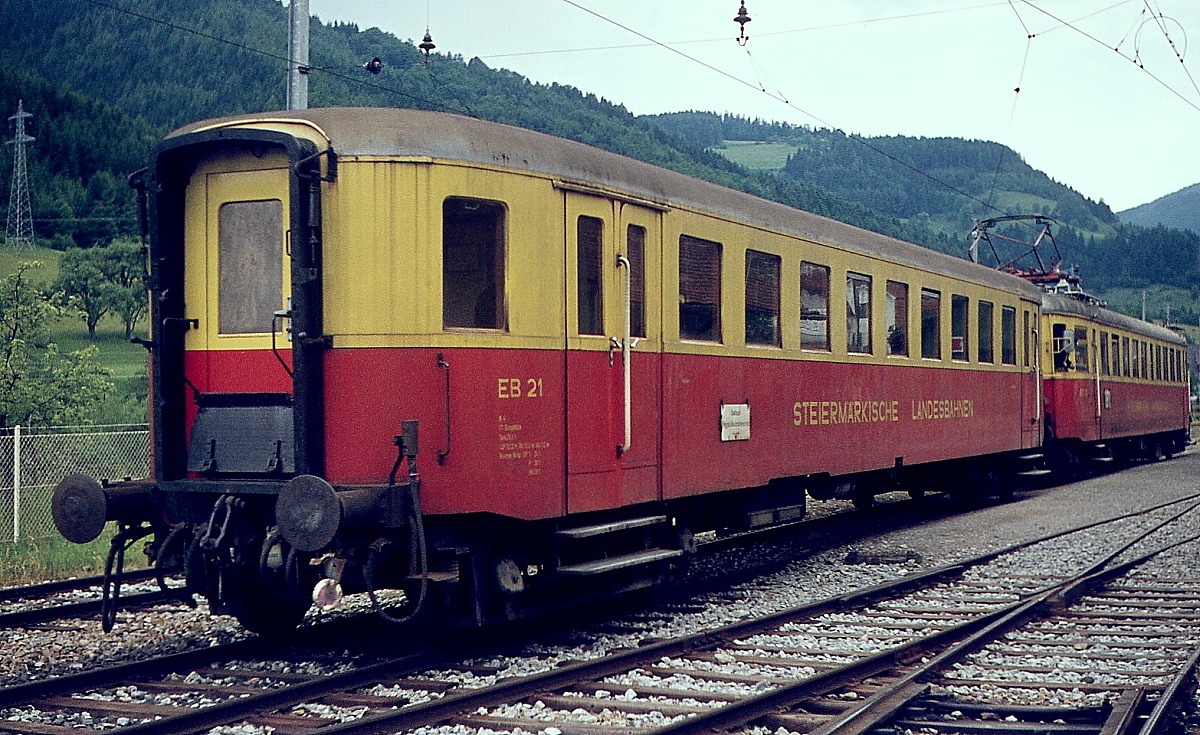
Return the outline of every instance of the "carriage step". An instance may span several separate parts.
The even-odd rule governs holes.
[[[1034,469],[1032,470],[1018,472],[1017,475],[1025,477],[1032,477],[1043,476],[1051,474],[1053,470],[1045,469]]]
[[[602,574],[608,572],[652,563],[681,556],[684,551],[676,549],[650,549],[639,552],[581,563],[561,566],[557,569],[559,574],[570,576],[586,576]]]
[[[1031,454],[1021,455],[1015,458],[1018,461],[1033,462],[1040,461],[1045,459],[1045,454],[1041,452],[1036,452]]]
[[[556,530],[553,535],[558,538],[571,540],[588,538],[643,527],[666,523],[668,519],[664,514],[639,518],[635,518],[588,526]]]

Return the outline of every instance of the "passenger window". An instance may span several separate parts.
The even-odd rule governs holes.
[[[1122,337],[1122,373],[1124,377],[1131,377],[1131,359],[1130,355],[1131,351],[1130,338],[1126,337]]]
[[[1146,380],[1149,376],[1148,353],[1148,343],[1144,341],[1141,343],[1142,357],[1141,377]]]
[[[1075,336],[1073,330],[1067,328],[1067,324],[1055,323],[1052,327],[1052,343],[1054,355],[1054,368],[1056,372],[1064,372],[1070,370],[1073,366],[1074,344]]]
[[[1102,375],[1110,375],[1109,342],[1109,336],[1107,332],[1101,331],[1099,337],[1099,343],[1100,353],[1099,357],[1100,363],[1100,371]]]
[[[1140,357],[1141,353],[1139,340],[1134,339],[1131,344],[1132,360],[1132,377],[1139,378],[1141,374],[1141,364]]]
[[[283,206],[279,199],[258,201],[239,201],[223,203],[218,210],[218,329],[221,334],[271,333],[273,325],[274,313],[283,308],[283,253],[284,249]]]
[[[994,363],[993,325],[994,313],[994,306],[991,302],[980,301],[978,305],[978,331],[979,335],[978,354],[978,360],[982,363]]]
[[[645,228],[637,225],[629,225],[627,231],[626,256],[630,264],[631,336],[646,337],[645,292]]]
[[[848,272],[846,282],[847,330],[847,351],[855,353],[872,353],[871,332],[871,280],[870,276]]]
[[[801,263],[801,347],[808,349],[830,350],[828,321],[830,298],[830,269],[826,266],[805,262]]]
[[[968,310],[969,306],[968,297],[956,294],[951,297],[951,344],[952,350],[951,359],[956,360],[969,360],[968,338],[969,320]]]
[[[923,289],[921,295],[921,328],[922,358],[941,359],[940,308],[940,293],[932,290]]]
[[[1088,372],[1089,368],[1088,341],[1088,330],[1085,326],[1075,325],[1074,334],[1075,369],[1079,372]]]
[[[443,204],[443,322],[445,327],[501,329],[505,328],[504,295],[505,207],[501,203],[476,199],[448,198]]]
[[[579,216],[577,223],[577,258],[578,333],[586,335],[600,335],[604,333],[603,312],[602,273],[603,220],[587,216]]]
[[[720,315],[721,297],[721,261],[722,247],[720,243],[708,241],[682,234],[680,238],[680,337],[686,339],[719,342],[722,337]]]
[[[1121,376],[1121,366],[1120,357],[1121,353],[1120,336],[1116,334],[1112,334],[1110,338],[1111,344],[1111,358],[1112,364],[1110,374],[1114,376]]]
[[[892,281],[887,281],[886,288],[887,307],[885,316],[886,320],[888,355],[909,356],[908,339],[908,284]]]
[[[746,254],[745,339],[748,344],[768,345],[777,346],[781,345],[779,324],[780,308],[780,292],[781,260],[779,256],[748,250]]]
[[[1003,364],[1016,365],[1016,308],[1004,306],[1001,313],[1001,360]],[[1028,325],[1026,324],[1025,335],[1028,340]],[[1029,313],[1023,312],[1027,323]],[[1026,364],[1028,364],[1028,355],[1026,354]]]

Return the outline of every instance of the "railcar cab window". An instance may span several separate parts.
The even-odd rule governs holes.
[[[223,203],[218,210],[218,329],[221,334],[238,334],[267,333],[272,332],[274,313],[283,307],[283,205],[279,199],[258,201],[239,201]]]
[[[745,340],[747,344],[781,346],[780,321],[780,301],[781,257],[748,249],[746,253],[745,314]]]
[[[645,245],[646,229],[637,225],[629,225],[627,229],[626,256],[630,264],[631,336],[646,338],[645,295]]]
[[[1089,372],[1088,343],[1089,345],[1088,330],[1086,326],[1076,325],[1074,330],[1075,340],[1074,344],[1075,360],[1075,369],[1079,372]]]
[[[871,330],[871,276],[847,272],[846,285],[847,332],[847,352],[868,354],[872,353]]]
[[[887,281],[886,290],[887,308],[885,314],[888,350],[888,355],[909,356],[908,340],[908,284],[892,281]]]
[[[941,322],[940,305],[941,301],[940,292],[927,289],[923,289],[921,295],[921,334],[922,358],[941,359],[941,335],[940,326]]]
[[[1052,327],[1052,347],[1054,354],[1054,368],[1056,372],[1065,372],[1073,368],[1074,346],[1075,336],[1074,331],[1065,324],[1055,323]]]
[[[978,359],[980,363],[994,363],[993,329],[994,325],[994,303],[980,300],[978,304],[978,330],[979,334]]]
[[[680,289],[680,338],[685,339],[718,342],[722,341],[721,318],[721,244],[681,234],[679,267]]]
[[[1110,375],[1109,338],[1108,332],[1100,331],[1099,338],[1099,347],[1100,351],[1099,358],[1099,369],[1102,375]]]
[[[801,347],[805,349],[830,350],[829,330],[830,282],[830,267],[807,262],[801,262],[801,296],[800,301],[801,317]]]
[[[954,294],[951,300],[951,360],[969,360],[969,300],[966,296]]]
[[[445,199],[443,206],[443,320],[444,327],[504,329],[506,324],[504,292],[505,276],[505,206],[499,202],[454,197]]]
[[[1121,366],[1121,337],[1117,334],[1111,334],[1111,375],[1118,376],[1122,375]]]
[[[1131,348],[1132,362],[1132,368],[1131,377],[1138,378],[1141,376],[1141,372],[1140,355],[1141,353],[1139,340],[1133,339]]]
[[[1016,308],[1003,305],[1001,312],[1001,363],[1008,365],[1017,365],[1016,346]],[[1028,365],[1028,354],[1024,359]],[[1028,338],[1028,329],[1026,329],[1026,341]],[[1029,312],[1025,312],[1026,320]]]
[[[1122,347],[1121,351],[1122,355],[1122,375],[1125,377],[1131,377],[1130,338],[1128,337],[1122,337]]]
[[[599,335],[604,333],[602,290],[602,253],[603,221],[595,217],[579,216],[577,223],[577,286],[578,308],[578,334]]]

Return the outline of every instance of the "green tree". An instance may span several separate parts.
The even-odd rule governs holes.
[[[108,297],[112,312],[122,319],[125,329],[125,339],[131,338],[138,323],[145,315],[148,309],[148,299],[145,282],[146,254],[141,244],[135,241],[118,239],[102,250],[102,269],[109,281]]]
[[[61,293],[67,304],[78,309],[87,326],[90,340],[95,340],[95,331],[100,319],[109,312],[115,314],[124,322],[126,339],[132,336],[138,321],[145,315],[148,305],[144,283],[145,257],[141,244],[128,240],[114,240],[109,246],[67,250],[60,261],[60,272],[54,286]]]
[[[86,420],[94,408],[112,389],[108,373],[96,363],[95,347],[63,354],[49,337],[47,325],[62,313],[62,308],[31,280],[28,272],[39,264],[23,262],[13,274],[0,281],[0,426],[40,424],[45,425],[78,423]]]
[[[111,282],[104,269],[106,259],[100,248],[67,250],[61,258],[59,275],[53,286],[60,293],[65,305],[75,308],[85,322],[90,340],[94,342],[97,323],[112,308]]]

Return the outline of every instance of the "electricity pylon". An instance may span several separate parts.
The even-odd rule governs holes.
[[[23,100],[18,102],[18,112],[8,120],[14,121],[14,138],[7,143],[13,146],[14,160],[5,235],[5,242],[8,247],[18,250],[24,247],[34,250],[33,225],[27,168],[26,145],[36,139],[25,133],[25,120],[33,116],[23,110]]]

